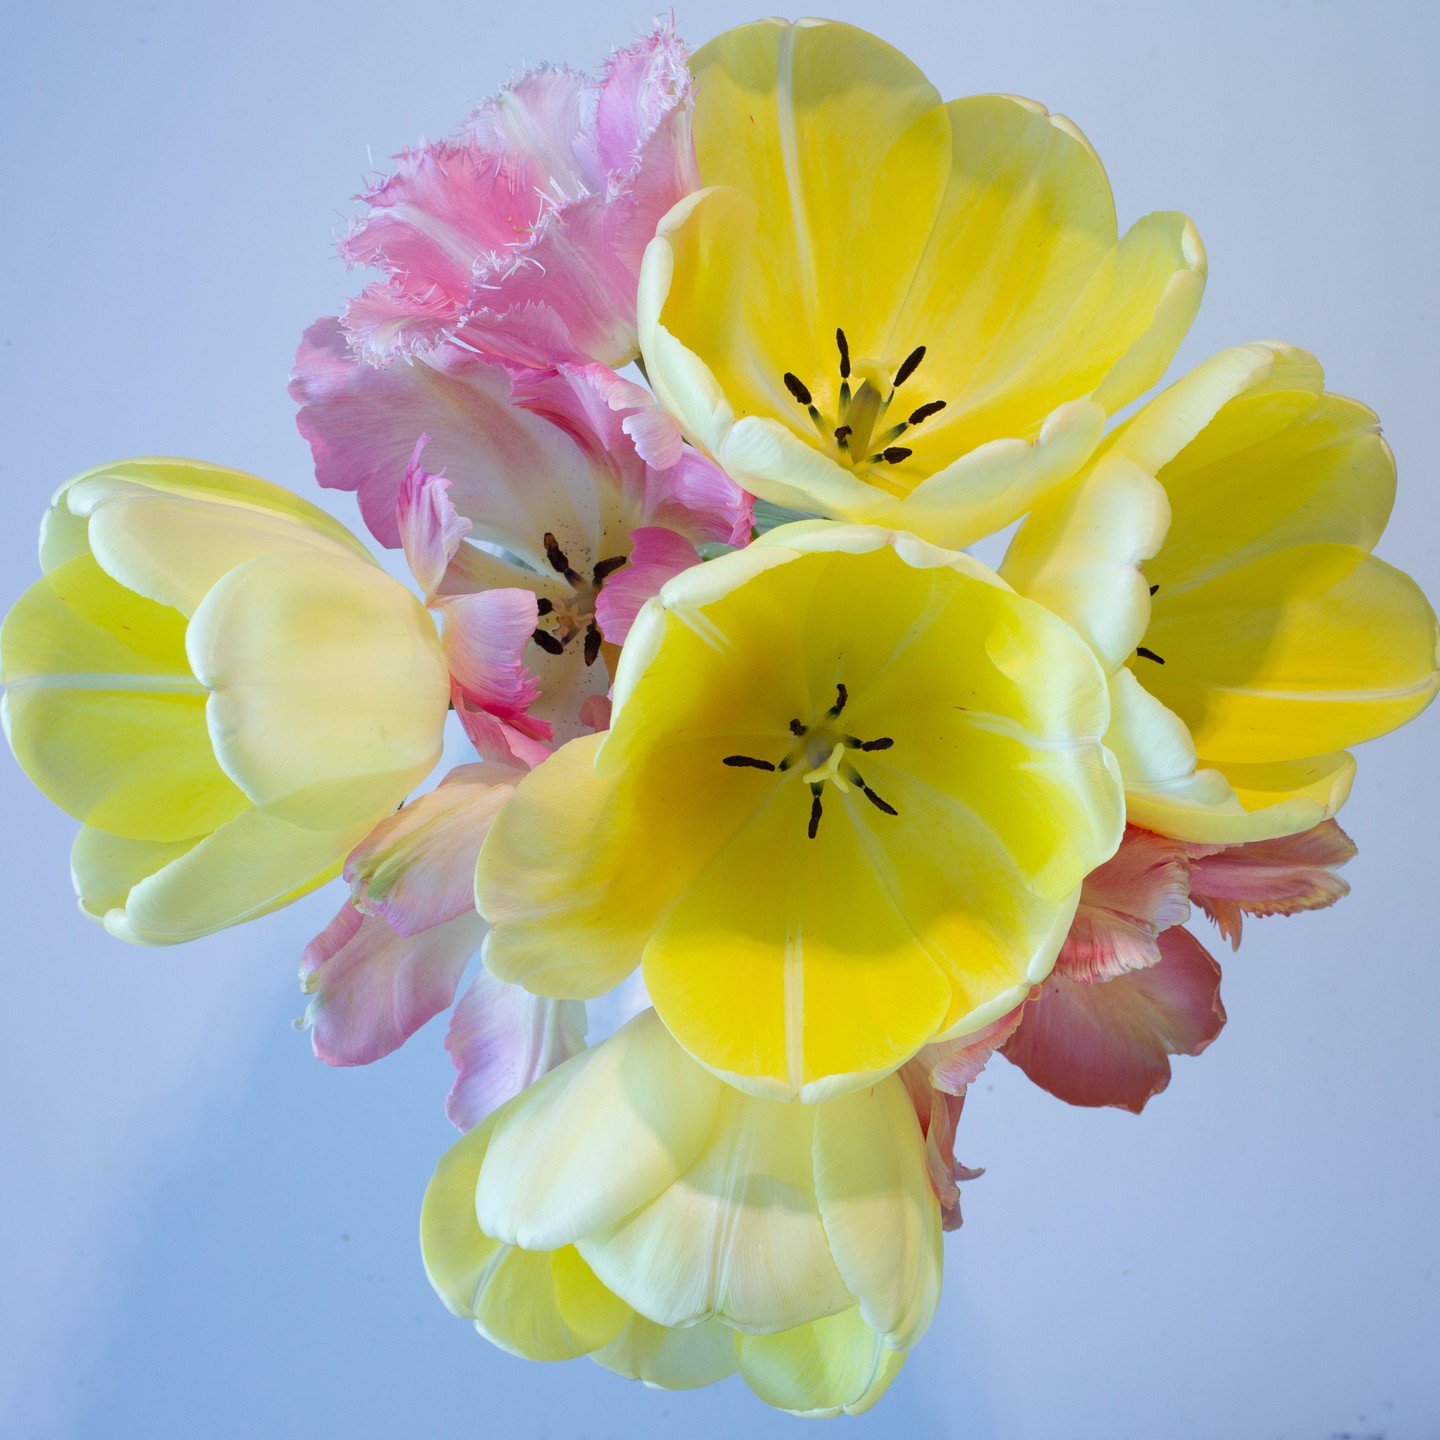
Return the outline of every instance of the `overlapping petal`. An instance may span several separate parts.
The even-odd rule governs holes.
[[[5,729],[18,758],[43,791],[87,826],[74,849],[73,872],[83,908],[124,939],[171,944],[268,912],[334,875],[348,850],[425,775],[438,758],[448,687],[435,629],[416,599],[379,569],[349,532],[314,507],[258,479],[198,462],[144,458],[98,468],[61,487],[42,532],[43,575],[8,614],[2,633]]]
[[[1140,826],[1204,844],[1260,840],[1309,829],[1333,814],[1347,796],[1354,766],[1345,748],[1405,723],[1427,705],[1438,687],[1435,614],[1413,581],[1369,554],[1384,528],[1394,493],[1394,462],[1369,409],[1323,390],[1323,374],[1313,356],[1272,342],[1238,347],[1217,355],[1154,400],[1110,437],[1090,469],[1041,503],[1016,535],[1001,573],[1023,591],[1061,613],[1089,639],[1113,674],[1110,745],[1125,774],[1130,817]]]
[[[688,1059],[649,1010],[600,1045],[569,1060],[470,1132],[444,1159],[427,1194],[421,1240],[432,1282],[450,1307],[501,1344],[537,1359],[592,1352],[599,1362],[659,1385],[702,1385],[736,1368],[771,1403],[810,1414],[862,1408],[880,1392],[933,1314],[939,1287],[939,1211],[928,1185],[921,1135],[901,1081],[891,1076],[871,1090],[813,1106],[744,1096]],[[497,1302],[501,1277],[512,1275],[503,1309]]]

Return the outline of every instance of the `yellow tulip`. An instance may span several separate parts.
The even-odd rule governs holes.
[[[435,629],[421,603],[381,570],[343,526],[292,494],[247,475],[194,461],[141,458],[87,471],[60,488],[42,527],[42,577],[22,595],[0,629],[5,730],[21,766],[47,797],[83,823],[71,863],[82,908],[122,939],[157,944],[190,939],[272,910],[328,879],[374,824],[393,809],[437,761],[450,688]]]
[[[493,926],[484,955],[495,974],[541,994],[584,999],[607,991],[643,960],[645,985],[667,1027],[695,1058],[738,1086],[770,1097],[820,1099],[886,1075],[930,1040],[979,1028],[1014,1006],[1051,967],[1085,874],[1117,847],[1123,822],[1119,784],[1099,740],[1109,717],[1102,673],[1086,646],[1045,608],[1020,598],[973,559],[891,531],[817,521],[781,527],[747,548],[677,575],[640,613],[618,663],[611,730],[569,743],[524,778],[491,829],[479,858],[476,901]]]
[[[1113,434],[1085,472],[1041,503],[1017,533],[1001,570],[1006,580],[1068,619],[1091,643],[1111,676],[1112,722],[1105,740],[1121,764],[1130,820],[1146,829],[1202,843],[1237,843],[1305,831],[1335,813],[1347,797],[1355,765],[1346,747],[1385,733],[1419,714],[1439,687],[1435,614],[1414,581],[1372,555],[1395,498],[1395,463],[1370,409],[1324,391],[1323,372],[1311,355],[1273,342],[1236,347],[1212,358],[1151,402]]]
[[[602,1043],[568,1060],[467,1133],[442,1160],[424,1198],[421,1247],[430,1282],[453,1313],[471,1319],[481,1334],[511,1353],[542,1361],[589,1355],[608,1368],[663,1388],[694,1388],[738,1372],[765,1402],[806,1415],[857,1413],[877,1401],[930,1322],[941,1290],[941,1217],[926,1171],[924,1140],[902,1080],[892,1074],[868,1090],[810,1106],[746,1096],[716,1079],[686,1056],[649,1010]]]
[[[835,518],[904,528],[941,544],[960,547],[1016,518],[1048,485],[1075,473],[1098,442],[1105,419],[1158,381],[1193,318],[1205,281],[1204,251],[1192,224],[1178,213],[1152,213],[1119,237],[1109,183],[1094,150],[1071,122],[1016,96],[981,96],[945,103],[914,64],[876,38],[847,24],[762,21],[726,32],[695,54],[695,137],[702,188],[669,211],[644,257],[639,292],[639,335],[646,370],[656,394],[693,440],[744,486],[767,501]]]

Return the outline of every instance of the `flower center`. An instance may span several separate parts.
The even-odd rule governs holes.
[[[722,763],[730,767],[782,773],[794,770],[812,795],[806,833],[811,840],[817,836],[823,810],[825,784],[832,783],[841,795],[856,789],[873,805],[887,815],[895,816],[899,812],[868,785],[850,758],[852,752],[871,752],[889,749],[894,743],[890,736],[866,740],[844,732],[838,721],[848,702],[848,689],[838,682],[836,700],[821,716],[807,724],[798,718],[791,721],[788,729],[795,742],[779,762],[742,754],[725,756]]]
[[[885,423],[897,393],[915,373],[927,353],[924,344],[913,349],[890,378],[889,368],[866,360],[853,365],[845,330],[836,328],[840,380],[836,408],[833,414],[822,413],[809,386],[790,370],[783,375],[784,384],[795,401],[807,411],[826,449],[841,463],[854,470],[880,466],[897,466],[911,457],[913,449],[895,442],[946,407],[946,400],[930,400],[911,409],[906,418],[887,427]],[[877,480],[889,488],[895,483],[877,476]]]
[[[600,588],[609,575],[629,562],[624,555],[605,559],[596,564],[588,581],[574,568],[552,532],[545,532],[543,538],[548,564],[571,585],[572,593],[558,601],[545,597],[538,598],[538,614],[543,623],[534,630],[531,639],[546,653],[559,656],[577,636],[583,635],[584,662],[587,667],[593,665],[600,654],[602,637],[595,619],[595,603]]]

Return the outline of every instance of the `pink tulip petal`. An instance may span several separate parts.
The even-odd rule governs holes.
[[[539,997],[482,971],[463,994],[453,1013],[445,1043],[458,1073],[445,1103],[447,1117],[461,1130],[467,1130],[557,1065],[585,1048],[586,1022],[584,1002]]]
[[[540,763],[552,753],[551,747],[542,740],[474,705],[455,684],[452,688],[452,703],[463,730],[482,760],[529,769]]]
[[[962,1096],[966,1089],[983,1070],[994,1052],[1008,1041],[1020,1023],[1024,1006],[1018,1007],[973,1034],[930,1045],[922,1050],[918,1058],[926,1065],[931,1083],[935,1088],[955,1096]]]
[[[1226,1019],[1219,993],[1220,967],[1187,930],[1176,926],[1159,937],[1160,963],[1090,985],[1053,972],[1025,1008],[1021,1024],[1002,1052],[1037,1084],[1068,1103],[1085,1106],[1114,1106],[1137,1112],[1169,1084],[1171,1055],[1199,1055],[1218,1034]]]
[[[527,718],[526,712],[539,696],[539,679],[525,666],[524,654],[539,620],[537,596],[528,589],[505,588],[440,599],[434,606],[442,618],[442,647],[453,679],[470,703],[538,738],[548,738],[550,730],[543,722]]]
[[[1056,963],[1056,970],[1076,981],[1098,981],[1157,964],[1161,955],[1156,941],[1161,932],[1184,922],[1189,916],[1187,851],[1183,843],[1128,825],[1117,853],[1086,878],[1076,915]]]
[[[367,1064],[395,1050],[422,1025],[452,1003],[463,970],[483,938],[484,924],[473,910],[413,937],[400,937],[381,917],[362,913],[348,902],[330,924],[304,949],[300,969],[302,988],[311,998],[304,1021],[311,1027],[314,1054],[334,1067]]]
[[[381,822],[348,857],[344,878],[351,885],[353,902],[362,911],[382,917],[399,936],[410,937],[474,910],[474,876],[480,848],[491,822],[525,772],[501,765],[467,764],[452,770],[434,791],[421,795]]]
[[[959,1228],[962,1223],[959,1184],[980,1177],[984,1169],[967,1167],[954,1158],[955,1137],[965,1098],[964,1093],[951,1094],[936,1088],[931,1082],[931,1073],[923,1053],[900,1068],[899,1073],[914,1106],[926,1144],[926,1166],[932,1190],[941,1209],[943,1227],[947,1232]]]
[[[366,524],[380,544],[397,549],[402,543],[396,505],[419,437],[426,434],[425,464],[452,482],[448,495],[459,515],[472,523],[471,538],[493,543],[539,569],[545,567],[541,535],[568,512],[593,513],[595,484],[592,468],[567,434],[512,402],[509,372],[452,346],[440,347],[425,360],[378,370],[353,359],[336,321],[322,318],[305,332],[296,359],[289,391],[300,407],[296,423],[311,447],[320,485],[355,492]]]
[[[660,433],[669,423],[652,396],[600,365],[561,365],[549,371],[517,376],[514,389],[516,403],[565,431],[585,453],[596,473],[607,477],[634,529],[648,525],[670,528],[696,544],[711,542],[741,545],[749,541],[753,519],[753,499],[706,457]],[[636,434],[646,442],[645,449],[670,461],[662,466],[647,460]]]
[[[461,543],[471,529],[471,522],[458,514],[448,495],[452,482],[441,475],[428,472],[421,464],[422,453],[429,440],[428,435],[421,435],[417,441],[397,498],[397,527],[408,564],[427,601],[433,597]]]
[[[611,727],[612,702],[609,696],[591,695],[586,697],[580,708],[579,718],[583,726],[592,733],[598,733]]]
[[[532,71],[481,106],[453,138],[402,154],[393,173],[360,198],[370,208],[340,247],[349,264],[376,267],[386,276],[351,302],[344,321],[352,346],[376,365],[421,353],[455,335],[475,350],[514,364],[542,368],[566,359],[622,364],[635,355],[636,287],[641,256],[663,213],[697,185],[690,131],[690,83],[684,48],[667,25],[612,57],[600,79],[553,66]]]
[[[1276,839],[1250,842],[1219,849],[1197,847],[1191,863],[1190,896],[1237,950],[1240,943],[1244,916],[1287,915],[1330,906],[1350,892],[1348,882],[1334,872],[1356,855],[1356,845],[1334,820],[1327,820],[1308,831]]]
[[[596,620],[604,638],[615,645],[623,644],[642,605],[657,593],[669,579],[701,561],[692,543],[671,530],[655,527],[643,527],[634,531],[628,563],[607,577],[596,601]]]

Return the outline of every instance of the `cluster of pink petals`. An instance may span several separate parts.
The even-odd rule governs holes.
[[[753,501],[712,462],[689,447],[649,393],[601,365],[561,363],[517,374],[449,344],[412,363],[377,370],[350,355],[336,321],[321,320],[302,339],[291,384],[321,486],[355,492],[366,523],[381,544],[404,549],[426,599],[438,612],[455,682],[456,708],[481,755],[533,766],[553,743],[570,738],[602,715],[608,672],[597,662],[596,643],[622,644],[639,606],[675,573],[697,562],[700,544],[744,544],[751,534]]]
[[[372,364],[423,353],[451,339],[479,354],[524,368],[591,359],[616,367],[635,357],[636,282],[644,249],[664,212],[696,186],[690,123],[691,87],[686,50],[667,23],[642,40],[612,55],[598,78],[557,66],[533,70],[484,103],[451,138],[403,153],[394,171],[358,198],[369,208],[339,247],[347,263],[383,273],[347,305],[342,321],[350,346]]]
[[[1034,1083],[1075,1106],[1114,1106],[1137,1113],[1170,1082],[1172,1056],[1201,1054],[1227,1020],[1220,998],[1221,967],[1185,926],[1193,904],[1206,914],[1237,950],[1244,916],[1288,915],[1329,906],[1349,891],[1337,870],[1356,854],[1354,844],[1333,820],[1305,832],[1273,840],[1226,846],[1198,846],[1128,826],[1117,854],[1086,878],[1077,912],[1051,975],[1016,1009],[972,1036],[926,1048],[902,1071],[926,1137],[931,1177],[948,1229],[960,1224],[957,1183],[980,1173],[955,1162],[954,1137],[967,1088],[997,1051],[1021,1068]]]

